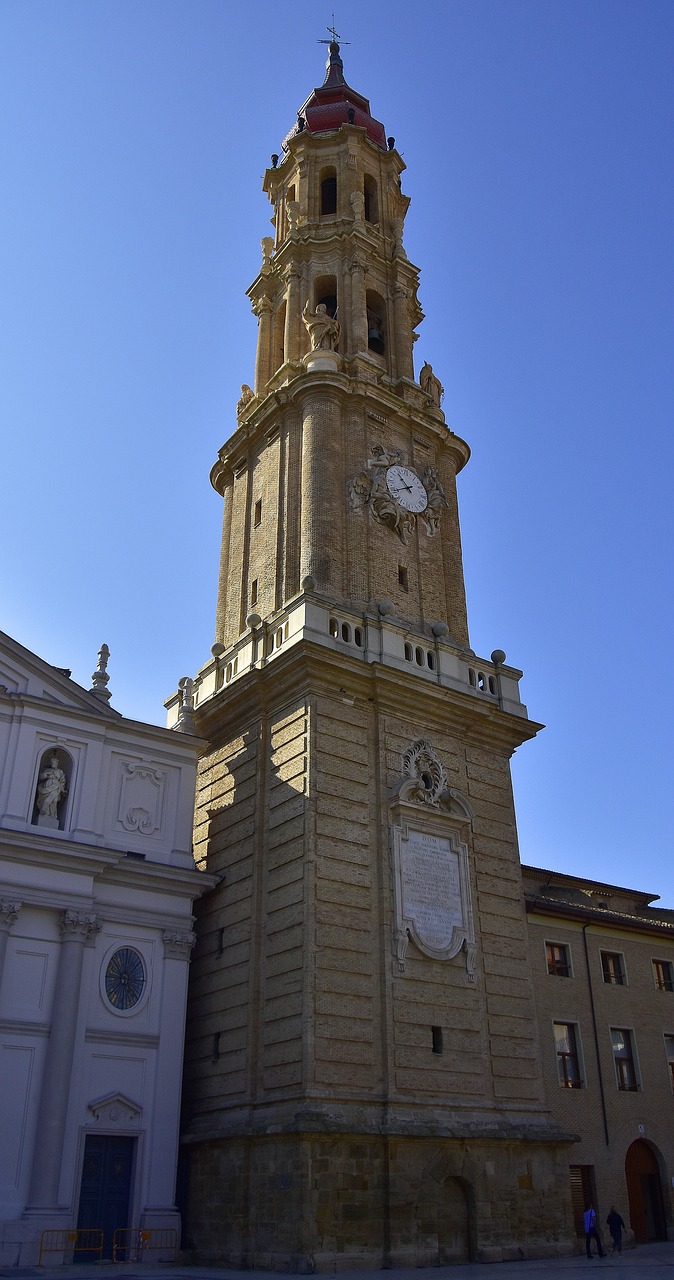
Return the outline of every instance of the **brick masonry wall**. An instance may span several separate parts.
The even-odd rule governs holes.
[[[674,1097],[664,1041],[665,1035],[674,1035],[674,993],[656,990],[652,967],[653,958],[674,961],[674,943],[654,935],[640,934],[637,926],[632,930],[590,925],[587,936],[597,1032],[595,1036],[582,925],[562,917],[529,916],[531,959],[541,1040],[546,1095],[554,1117],[566,1129],[581,1138],[569,1151],[568,1163],[593,1167],[596,1182],[598,1214],[602,1225],[612,1202],[629,1222],[625,1161],[631,1143],[645,1139],[659,1155],[665,1213],[670,1234],[674,1226],[672,1179],[674,1175]],[[560,1088],[553,1030],[554,1021],[573,1023],[580,1033],[582,1089]],[[638,1092],[618,1091],[609,1028],[628,1028],[634,1033],[639,1075]],[[545,941],[565,944],[569,949],[574,973],[570,978],[547,974]],[[603,981],[600,951],[623,953],[628,984],[614,986]],[[608,1143],[603,1121],[599,1069],[603,1084]]]
[[[233,472],[226,489],[219,585],[217,638],[227,646],[237,640],[252,609],[266,619],[298,593],[303,576],[310,573],[336,601],[371,609],[380,599],[391,599],[400,618],[414,628],[429,628],[435,621],[447,622],[452,638],[466,644],[468,638],[454,461],[449,449],[443,447],[435,432],[424,432],[392,412],[384,427],[366,399],[348,394],[345,386],[317,387],[309,385],[295,403],[285,405],[276,417],[273,429],[261,429],[232,460]],[[429,538],[422,520],[404,544],[391,529],[375,520],[367,506],[353,510],[349,495],[349,483],[365,466],[375,444],[398,450],[421,474],[426,466],[436,466],[449,504],[441,513],[440,532]],[[407,570],[407,589],[399,582],[399,566]],[[253,583],[257,583],[257,600],[253,604]],[[256,523],[256,506],[259,502],[261,519]]]

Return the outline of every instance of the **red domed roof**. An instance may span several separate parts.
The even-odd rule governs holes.
[[[344,78],[339,44],[333,40],[329,46],[329,57],[326,67],[326,75],[323,85],[313,91],[300,110],[297,123],[282,142],[285,150],[289,139],[304,129],[314,134],[336,131],[344,124],[351,123],[364,128],[372,141],[383,150],[387,150],[387,142],[383,125],[372,117],[368,100],[348,86]]]

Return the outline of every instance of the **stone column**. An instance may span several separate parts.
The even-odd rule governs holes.
[[[256,305],[254,309],[259,321],[255,374],[255,394],[261,396],[263,395],[270,377],[271,339],[271,327],[272,305],[269,299],[263,298]]]
[[[410,291],[399,283],[393,290],[394,306],[395,340],[396,373],[398,378],[404,377],[414,380],[411,327],[409,320],[409,305]]]
[[[0,989],[1,987],[9,934],[18,917],[22,904],[10,901],[4,899],[0,899]]]
[[[85,943],[99,927],[95,915],[66,910],[61,921],[62,941],[51,1018],[51,1026],[44,1066],[31,1182],[27,1210],[31,1212],[57,1209],[63,1142],[69,1098],[77,1025],[81,1002],[81,978]]]
[[[234,482],[231,474],[222,489],[223,499],[223,511],[222,534],[216,615],[215,638],[217,642],[227,645],[231,638],[227,634],[226,624],[228,595],[230,587],[229,580],[231,531]]]
[[[300,356],[300,339],[301,319],[300,296],[300,272],[295,266],[290,266],[285,273],[286,291],[286,305],[284,343],[284,361],[297,361]]]
[[[354,353],[367,353],[368,349],[367,330],[367,315],[365,277],[367,269],[365,265],[358,257],[354,257],[351,262],[349,268],[351,276],[351,335],[350,350]]]
[[[319,590],[341,589],[342,529],[343,520],[342,463],[341,399],[338,394],[325,390],[309,395],[302,406],[301,521],[301,536],[300,583],[308,574],[314,577]]]

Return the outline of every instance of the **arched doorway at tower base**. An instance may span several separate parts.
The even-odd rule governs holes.
[[[659,1165],[653,1145],[642,1139],[633,1142],[626,1153],[625,1170],[629,1204],[630,1224],[638,1243],[642,1243],[667,1239],[667,1233]]]
[[[472,1188],[463,1178],[450,1173],[445,1160],[441,1159],[432,1163],[424,1172],[417,1204],[417,1229],[420,1255],[425,1257],[428,1265],[448,1265],[476,1261],[475,1219]]]

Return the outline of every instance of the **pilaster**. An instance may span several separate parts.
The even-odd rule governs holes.
[[[36,1145],[26,1214],[57,1211],[62,1154],[78,1019],[81,1011],[81,982],[84,948],[100,927],[95,915],[77,910],[65,910],[60,922],[62,941],[51,1016],[50,1034],[45,1061],[38,1116]]]

